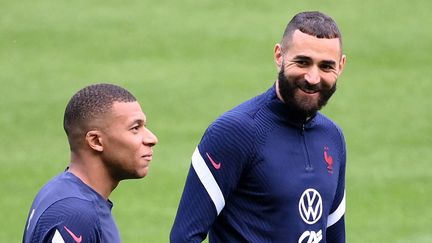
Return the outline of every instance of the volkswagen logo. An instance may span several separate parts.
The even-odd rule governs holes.
[[[318,191],[314,189],[310,188],[305,190],[301,196],[299,203],[299,211],[302,218],[305,223],[310,224],[314,224],[321,218],[323,209],[322,203],[322,199]]]

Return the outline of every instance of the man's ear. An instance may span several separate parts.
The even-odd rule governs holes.
[[[344,69],[344,68],[346,61],[346,55],[342,55],[341,58],[340,62],[339,63],[339,71],[338,75],[340,75]]]
[[[103,151],[103,146],[101,134],[101,131],[93,130],[86,132],[86,138],[85,136],[86,141],[90,148],[91,148],[96,151],[101,152]]]
[[[283,57],[282,53],[281,44],[279,43],[277,43],[274,48],[274,59],[278,72],[280,72],[281,66],[283,62]]]

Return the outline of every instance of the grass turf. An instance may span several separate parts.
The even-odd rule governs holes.
[[[206,127],[220,114],[241,102],[267,89],[277,78],[272,56],[274,43],[279,40],[286,24],[295,12],[306,10],[320,10],[329,14],[337,21],[344,36],[344,50],[348,57],[346,69],[339,81],[337,92],[323,112],[342,126],[348,143],[347,200],[347,242],[432,242],[430,227],[432,212],[429,208],[432,174],[428,167],[432,159],[432,148],[431,70],[432,32],[426,30],[432,23],[429,12],[432,2],[426,0],[410,1],[337,1],[322,3],[310,1],[188,1],[58,1],[42,0],[38,1],[1,1],[0,20],[0,166],[0,209],[3,219],[0,223],[0,242],[20,242],[29,207],[36,192],[49,179],[64,169],[69,159],[67,142],[61,126],[64,108],[71,95],[85,85],[96,82],[114,82],[131,90],[139,99],[148,118],[150,128],[159,136],[159,141],[149,175],[146,179],[121,182],[111,199],[115,202],[114,213],[124,242],[168,242],[168,236],[175,214],[192,153]]]

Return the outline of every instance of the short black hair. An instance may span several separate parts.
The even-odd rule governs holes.
[[[89,123],[95,119],[100,117],[112,108],[114,102],[133,102],[137,100],[128,90],[116,85],[104,83],[100,83],[87,86],[80,90],[72,96],[65,109],[63,126],[68,138],[72,149],[73,137],[81,134],[87,132]]]
[[[317,11],[310,11],[306,12],[297,13],[288,24],[284,32],[281,42],[283,49],[281,50],[285,50],[291,40],[293,32],[297,29],[303,33],[314,36],[318,38],[327,38],[325,39],[339,38],[341,49],[342,51],[342,37],[338,27],[336,23],[332,18],[325,14]]]

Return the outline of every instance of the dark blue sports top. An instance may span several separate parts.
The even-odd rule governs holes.
[[[111,213],[113,204],[84,183],[77,177],[69,172],[64,172],[51,180],[39,191],[31,207],[24,232],[23,239],[23,243],[34,243],[39,242],[59,243],[68,242],[72,243],[105,242],[116,243],[121,242],[118,230]]]
[[[345,242],[344,216],[345,212],[345,173],[346,155],[345,142],[340,128],[319,112],[305,123],[291,115],[284,103],[277,99],[274,85],[266,92],[248,101],[225,113],[209,126],[192,156],[192,162],[170,237],[171,242],[201,242],[209,234],[209,242],[284,242],[292,243]]]

